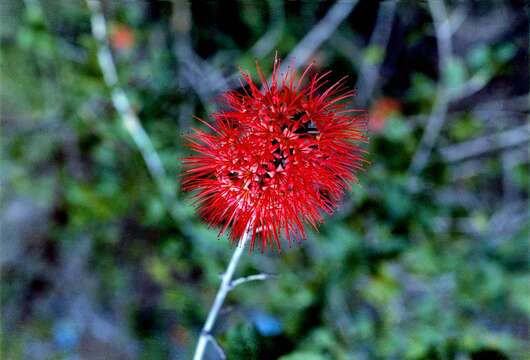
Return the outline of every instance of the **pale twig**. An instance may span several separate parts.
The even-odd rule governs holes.
[[[517,162],[517,155],[515,155],[511,152],[502,152],[500,157],[501,161],[502,169],[502,192],[503,200],[505,204],[509,204],[517,200],[520,196],[519,189],[515,181],[513,175],[514,171],[514,166]]]
[[[343,20],[344,21],[351,12],[358,2],[358,0],[353,0],[345,1],[337,0],[322,19],[318,22],[296,46],[291,52],[283,63],[280,72],[286,72],[289,66],[291,66],[296,69],[305,64],[306,64],[312,55],[333,33]]]
[[[179,78],[184,82],[184,86],[193,90],[209,113],[214,112],[214,107],[210,102],[211,98],[221,92],[230,89],[230,85],[227,80],[219,70],[196,54],[192,47],[190,33],[192,25],[192,16],[189,1],[183,0],[174,2],[171,24],[175,35],[174,52],[179,64]]]
[[[207,344],[217,317],[227,295],[231,289],[232,278],[234,274],[235,270],[243,252],[249,237],[251,230],[250,226],[249,226],[238,243],[236,248],[229,263],[226,271],[223,275],[222,280],[214,301],[211,307],[206,320],[200,334],[193,359],[196,360],[202,360],[206,349]]]
[[[222,348],[218,343],[213,336],[209,334],[209,335],[206,336],[208,341],[213,345],[218,354],[220,359],[223,360],[227,358]]]
[[[478,92],[484,88],[490,81],[493,78],[493,74],[486,74],[480,71],[475,74],[450,96],[450,100],[453,101],[468,97]]]
[[[484,159],[480,158],[471,158],[471,159],[456,163],[450,168],[449,179],[452,182],[458,181],[480,175],[490,173],[491,169],[487,166],[484,166]],[[509,149],[503,150],[503,155],[506,154],[509,158],[509,164],[511,168],[524,164],[528,164],[530,161],[527,148],[526,150],[524,146],[520,146],[513,149],[514,150]]]
[[[448,18],[451,35],[451,36],[455,34],[459,28],[463,25],[468,16],[470,11],[470,7],[464,3],[454,10]]]
[[[98,50],[97,55],[99,64],[106,84],[111,91],[112,102],[119,115],[125,129],[129,134],[138,148],[143,158],[150,173],[162,191],[164,196],[168,194],[165,188],[166,173],[163,167],[162,162],[153,145],[149,137],[141,124],[130,103],[124,91],[119,85],[117,72],[109,46],[108,41],[106,24],[102,13],[100,1],[96,0],[86,0],[91,13],[91,24],[93,36],[97,40]]]
[[[457,229],[467,234],[476,236],[488,242],[490,246],[494,247],[498,246],[508,239],[512,235],[520,231],[523,226],[528,223],[529,216],[528,211],[528,201],[519,201],[515,200],[501,207],[497,206],[495,211],[489,218],[487,227],[482,229],[481,225],[477,227],[476,219],[468,217],[456,219],[453,219]]]
[[[489,228],[485,235],[493,245],[499,245],[507,235],[513,234],[517,232],[528,223],[529,216],[528,209],[529,204],[527,199],[522,200],[515,200],[506,204],[505,206],[501,207],[493,213],[489,220]]]
[[[362,62],[362,55],[361,46],[359,45],[360,41],[355,34],[351,34],[351,35],[347,37],[337,32],[330,39],[330,44],[335,52],[336,51],[340,54],[346,59],[349,60],[354,68],[360,69]]]
[[[436,35],[439,61],[438,61],[440,80],[433,109],[429,117],[417,151],[414,155],[409,170],[411,177],[411,184],[414,185],[415,177],[424,169],[428,162],[430,155],[438,137],[445,119],[449,104],[450,96],[444,82],[446,69],[452,53],[451,34],[451,30],[450,25],[443,0],[429,0],[428,2],[430,11],[432,16]]]
[[[394,18],[396,5],[396,1],[389,1],[380,3],[380,8],[377,16],[376,23],[368,44],[367,49],[374,48],[381,49],[385,55],[386,53],[386,49],[389,40]],[[357,83],[355,87],[357,91],[356,101],[362,105],[364,105],[368,99],[370,99],[378,80],[380,67],[384,59],[384,55],[382,58],[375,61],[371,61],[365,57],[363,59]]]
[[[409,170],[412,176],[410,178],[412,183],[416,180],[416,176],[424,169],[427,164],[446,117],[450,102],[464,98],[474,94],[484,88],[489,82],[492,76],[479,71],[474,75],[458,89],[451,91],[447,87],[445,82],[447,67],[452,55],[452,48],[451,37],[456,28],[460,27],[465,19],[467,11],[460,8],[456,10],[448,17],[443,0],[429,0],[428,2],[430,11],[433,18],[438,49],[440,78],[434,105],[431,113],[427,121],[424,132],[417,150],[413,157]]]
[[[450,170],[450,181],[453,182],[488,173],[490,170],[484,165],[484,160],[479,157],[477,158],[470,158],[454,164]],[[511,168],[523,164],[528,164],[530,161],[528,150],[523,146],[522,146],[511,149],[503,149],[503,155],[507,155],[509,160],[509,164]]]
[[[440,153],[443,159],[448,162],[457,162],[465,159],[482,155],[490,152],[499,150],[510,147],[522,145],[530,141],[530,127],[527,125],[522,125],[509,130],[469,140],[461,143],[450,145],[440,149]]]
[[[283,1],[275,0],[268,0],[270,12],[270,22],[269,29],[265,32],[263,36],[258,39],[255,44],[251,47],[250,52],[255,56],[259,58],[264,56],[272,51],[280,39],[284,26],[284,16]]]
[[[527,114],[530,109],[530,92],[529,94],[521,95],[513,97],[507,98],[495,98],[495,100],[490,100],[482,102],[476,105],[475,111],[481,110],[482,111],[510,111],[514,112]]]
[[[230,290],[231,290],[238,286],[248,282],[255,281],[261,281],[269,279],[277,276],[278,275],[264,273],[260,273],[260,274],[251,275],[243,277],[241,277],[230,282]]]
[[[123,126],[129,134],[142,156],[149,172],[156,184],[160,193],[162,202],[166,210],[175,222],[180,223],[184,233],[190,238],[195,238],[188,225],[189,220],[174,206],[175,193],[171,189],[167,180],[167,176],[160,157],[156,151],[152,142],[133,109],[125,92],[119,85],[118,77],[115,64],[110,49],[107,34],[107,28],[99,0],[86,0],[91,13],[91,23],[93,36],[97,40],[98,54],[98,60],[103,76],[105,82],[111,93],[111,99],[114,107],[118,113]]]

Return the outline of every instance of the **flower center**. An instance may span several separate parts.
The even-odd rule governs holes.
[[[227,169],[223,177],[228,184],[234,189],[241,189],[255,191],[260,191],[272,187],[288,187],[283,190],[290,190],[288,185],[276,177],[288,171],[290,167],[297,164],[307,158],[313,152],[319,149],[320,132],[315,121],[311,119],[305,111],[299,111],[284,120],[279,129],[275,130],[269,144],[256,145],[256,153],[261,154],[256,156],[250,156],[248,161],[238,162],[234,167]],[[251,139],[258,142],[260,137]],[[265,151],[258,151],[259,147]]]

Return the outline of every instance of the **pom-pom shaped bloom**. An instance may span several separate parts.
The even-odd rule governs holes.
[[[229,107],[224,111],[212,114],[213,124],[202,121],[210,130],[204,131],[194,129],[194,133],[188,136],[188,143],[195,154],[183,160],[186,167],[183,184],[184,190],[197,190],[195,197],[201,216],[211,225],[221,227],[220,234],[230,229],[231,240],[237,241],[247,229],[252,229],[250,250],[258,243],[262,251],[269,248],[280,250],[283,236],[291,246],[292,241],[305,238],[304,222],[316,228],[324,213],[332,213],[345,190],[356,179],[355,173],[362,168],[363,158],[358,143],[364,140],[365,117],[356,114],[358,110],[348,109],[354,92],[346,90],[343,79],[329,86],[326,78],[330,72],[310,74],[311,65],[299,77],[295,71],[288,70],[285,74],[279,74],[279,62],[276,58],[270,84],[266,81],[258,65],[257,67],[262,83],[260,88],[247,73],[241,73],[247,84],[239,91],[228,91],[223,97]]]

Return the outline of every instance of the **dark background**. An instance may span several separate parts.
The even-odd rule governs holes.
[[[529,6],[519,1],[292,1],[103,1],[102,8],[119,87],[114,87],[107,65],[105,79],[97,55],[106,46],[92,34],[91,21],[98,13],[79,0],[9,0],[0,2],[2,190],[0,208],[1,252],[1,358],[8,359],[188,359],[233,248],[198,219],[188,195],[179,191],[180,158],[187,154],[181,136],[200,124],[191,115],[204,117],[219,106],[216,100],[224,89],[238,87],[238,66],[253,73],[256,58],[268,75],[275,53],[301,67],[314,60],[317,69],[333,71],[332,78],[349,75],[348,85],[359,92],[354,105],[370,112],[369,166],[334,216],[300,245],[279,254],[245,254],[238,269],[238,276],[262,272],[277,274],[277,278],[242,285],[229,294],[214,333],[229,359],[522,359],[527,358],[530,314],[529,261],[529,123]],[[111,101],[122,90],[129,103]]]

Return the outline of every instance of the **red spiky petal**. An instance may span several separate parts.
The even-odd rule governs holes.
[[[195,154],[183,160],[186,167],[183,184],[184,190],[196,190],[195,198],[201,216],[211,225],[221,227],[220,235],[229,229],[232,240],[237,241],[250,224],[252,230],[251,251],[257,240],[262,251],[269,248],[281,250],[281,236],[285,237],[290,245],[293,239],[305,238],[304,222],[316,228],[322,220],[322,212],[332,213],[345,190],[352,181],[356,181],[355,173],[363,168],[362,150],[356,145],[364,139],[365,117],[357,115],[358,110],[347,110],[354,92],[344,88],[344,78],[326,88],[328,73],[309,75],[310,65],[298,79],[296,71],[288,70],[286,74],[280,77],[279,70],[279,60],[275,59],[271,83],[267,83],[258,65],[257,67],[262,83],[262,90],[254,83],[249,74],[241,73],[247,84],[246,88],[239,92],[233,91],[223,94],[230,110],[212,114],[214,121],[212,125],[200,120],[212,130],[205,132],[198,130],[188,137],[188,145]]]

